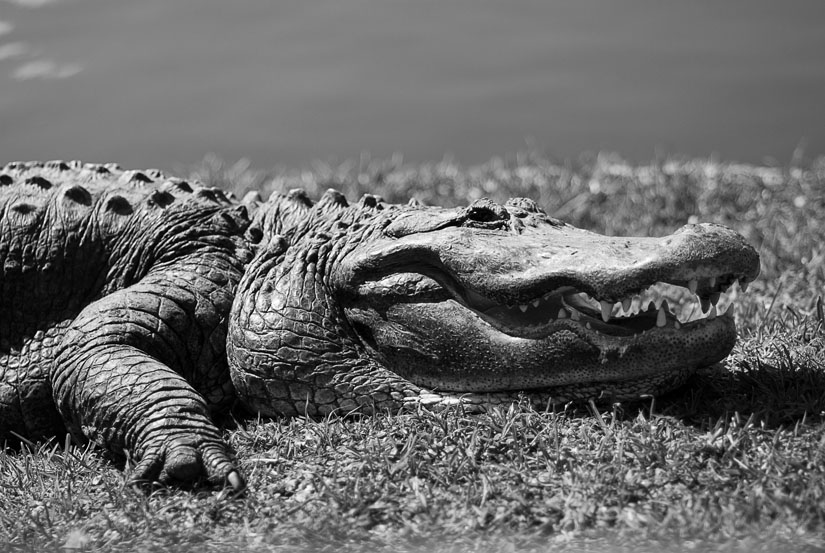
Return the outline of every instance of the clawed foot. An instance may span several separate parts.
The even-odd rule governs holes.
[[[158,483],[165,485],[184,485],[193,483],[202,478],[213,484],[221,484],[231,489],[235,495],[241,494],[246,488],[245,480],[234,464],[226,450],[226,445],[218,439],[198,439],[194,437],[179,437],[149,444],[139,461],[130,472],[128,484],[142,488]]]

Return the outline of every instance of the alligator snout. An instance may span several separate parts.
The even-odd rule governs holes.
[[[439,225],[420,225],[421,232],[414,232],[411,222],[423,219],[422,213],[388,228],[383,237],[356,247],[333,274],[337,289],[346,297],[345,312],[367,347],[394,371],[419,385],[456,392],[548,389],[579,381],[604,384],[620,382],[657,381],[656,375],[701,366],[725,357],[735,341],[735,328],[724,293],[737,282],[742,290],[759,274],[758,254],[736,232],[715,224],[690,225],[660,238],[606,237],[553,220],[523,201],[501,206],[484,201],[454,213],[438,213]]]

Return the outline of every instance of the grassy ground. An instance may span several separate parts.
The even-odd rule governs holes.
[[[354,197],[367,190],[398,202],[414,196],[426,203],[450,205],[481,197],[530,196],[550,212],[576,225],[610,234],[660,235],[691,221],[717,221],[741,231],[762,254],[762,276],[736,304],[740,341],[725,363],[703,370],[679,391],[652,401],[599,406],[559,405],[543,413],[521,404],[470,417],[457,410],[435,413],[420,411],[350,420],[243,421],[226,432],[249,479],[250,493],[236,500],[217,490],[160,490],[147,497],[123,486],[123,474],[94,451],[60,443],[38,444],[21,453],[0,453],[0,538],[8,550],[343,551],[709,551],[825,551],[825,157],[798,167],[760,168],[694,160],[668,160],[635,168],[607,155],[562,165],[528,154],[467,168],[450,162],[421,166],[367,158],[339,165],[318,164],[304,171],[255,171],[242,163],[226,165],[210,157],[190,172],[237,192],[304,187],[316,195],[331,185]]]

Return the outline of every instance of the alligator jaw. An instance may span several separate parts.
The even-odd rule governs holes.
[[[721,282],[738,282],[734,276],[726,275],[719,279],[714,278],[703,284],[701,296],[694,293],[699,287],[698,280],[692,279],[684,286],[657,283],[650,287],[628,295],[616,302],[593,298],[569,286],[549,292],[521,303],[510,305],[499,304],[470,290],[466,290],[462,298],[454,298],[488,324],[507,334],[524,338],[539,339],[555,331],[558,322],[568,320],[595,332],[615,336],[632,336],[669,327],[678,331],[685,325],[693,325],[712,320],[718,316],[725,316],[732,303],[724,294],[730,289],[731,284],[717,284]],[[743,279],[739,284],[739,290],[745,291],[749,283]]]
[[[448,228],[404,238],[354,254],[343,276],[358,292],[343,301],[346,314],[365,346],[384,366],[418,385],[449,392],[535,391],[579,385],[589,394],[627,382],[628,396],[657,392],[664,374],[685,374],[725,358],[736,340],[735,323],[722,294],[738,281],[742,290],[758,275],[758,256],[737,233],[715,225],[695,225],[664,238],[606,238],[571,227],[543,228],[516,236],[459,228]],[[716,310],[719,300],[725,311]]]

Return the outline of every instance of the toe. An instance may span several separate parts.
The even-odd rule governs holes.
[[[158,480],[160,474],[163,468],[163,460],[155,451],[145,455],[140,461],[130,472],[127,479],[127,485],[131,486],[144,487]]]
[[[159,476],[159,481],[166,484],[176,482],[190,482],[196,479],[203,474],[203,468],[200,456],[196,447],[186,444],[174,444],[167,449],[163,469]]]

